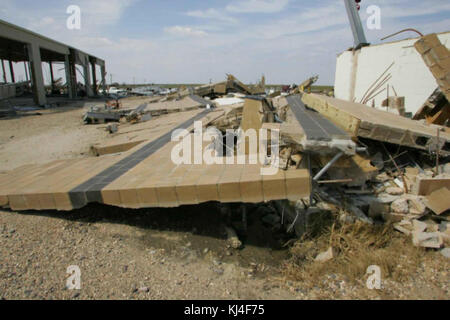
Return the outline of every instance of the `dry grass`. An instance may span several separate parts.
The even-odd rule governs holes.
[[[417,268],[426,251],[413,246],[409,238],[401,235],[394,231],[391,225],[377,226],[372,226],[359,222],[358,223],[341,225],[337,223],[325,229],[322,234],[315,236],[305,236],[291,247],[290,251],[291,257],[285,264],[283,270],[286,277],[290,279],[303,282],[307,285],[317,286],[326,275],[334,274],[343,276],[347,280],[353,282],[364,280],[368,266],[375,265],[380,267],[384,278],[388,278],[397,281],[406,280]],[[336,253],[335,259],[323,263],[314,261],[315,257],[321,252],[325,251],[332,246]]]

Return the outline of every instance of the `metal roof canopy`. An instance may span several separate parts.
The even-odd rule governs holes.
[[[30,61],[30,75],[35,103],[43,107],[47,102],[42,67],[42,62],[64,62],[69,98],[77,97],[77,81],[75,64],[81,64],[84,69],[83,71],[87,96],[93,96],[97,95],[96,65],[101,66],[101,76],[103,89],[106,90],[105,86],[106,82],[105,77],[105,61],[72,47],[7,22],[0,19],[0,59],[9,60],[10,64],[10,69],[12,82],[14,82],[14,74],[12,62],[26,61]],[[92,72],[93,85],[91,81],[91,72]]]
[[[95,61],[95,63],[101,66],[104,66],[104,60],[84,52],[76,48],[67,45],[18,26],[9,23],[0,19],[0,59],[15,61],[28,61],[28,57],[26,49],[27,44],[35,43],[41,48],[42,61],[64,61],[64,56],[70,54],[70,49],[81,54],[81,55],[88,56],[90,61]]]

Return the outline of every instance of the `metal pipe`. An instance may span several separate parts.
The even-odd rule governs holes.
[[[345,183],[349,183],[353,181],[353,179],[337,179],[335,180],[326,180],[318,181],[318,184],[334,184]]]
[[[316,175],[313,179],[314,181],[318,181],[321,177],[321,176],[327,172],[329,168],[341,158],[344,154],[345,153],[341,151],[333,157],[333,159],[324,166]]]
[[[417,30],[412,28],[408,28],[387,36],[381,39],[381,41],[385,40],[389,38],[404,32],[410,31],[415,32],[421,36],[419,37],[423,37],[423,34]]]
[[[368,45],[364,32],[359,14],[354,0],[344,0],[351,27],[353,33],[354,39],[355,48],[358,49],[362,47],[363,46]]]

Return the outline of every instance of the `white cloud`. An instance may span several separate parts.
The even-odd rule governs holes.
[[[173,27],[168,27],[164,28],[164,32],[165,32],[172,35],[179,36],[198,37],[202,37],[207,35],[206,31],[195,29],[190,27],[184,26],[171,26]]]
[[[289,2],[289,0],[243,0],[239,1],[236,1],[230,4],[225,9],[230,12],[241,13],[272,13],[279,12],[285,9]]]
[[[88,21],[89,24],[96,25],[111,25],[116,23],[121,17],[126,9],[130,6],[139,0],[82,0],[77,2],[77,4],[81,9],[82,17],[85,17]]]
[[[128,24],[119,20],[134,2],[129,0],[121,1],[117,9],[118,0],[100,0],[101,4],[89,4],[87,0],[81,0],[83,20],[81,32],[71,32],[65,29],[65,4],[52,8],[29,9],[20,7],[16,0],[0,0],[11,4],[0,9],[1,17],[105,59],[108,74],[113,74],[113,81],[132,82],[134,76],[138,82],[180,83],[219,81],[224,79],[226,73],[232,73],[244,82],[255,82],[263,72],[269,83],[297,83],[314,74],[319,74],[321,84],[333,84],[334,79],[336,55],[353,45],[353,38],[343,2],[334,0],[318,1],[289,1],[289,10],[285,10],[288,1],[278,1],[276,5],[249,8],[249,3],[269,3],[269,1],[252,1],[242,0],[242,5],[233,0],[228,8],[215,8],[189,11],[183,15],[198,19],[201,24],[179,21],[180,16],[175,12],[168,12],[161,29],[165,32],[137,33],[133,39],[132,31],[125,36]],[[425,33],[448,30],[449,20],[441,10],[448,10],[448,0],[437,0],[433,5],[416,0],[384,0],[372,0],[373,4],[381,5],[382,11],[382,30],[367,31],[368,41],[374,43],[381,37],[407,27],[414,27]],[[283,15],[266,15],[262,21],[255,16],[239,14],[243,12],[279,12],[284,9]],[[124,28],[118,37],[110,25]],[[362,19],[367,4],[363,1]],[[43,26],[31,27],[33,22]],[[53,21],[41,17],[53,17]],[[410,35],[402,34],[399,39]],[[156,23],[149,18],[149,24]]]
[[[189,11],[185,14],[192,17],[193,17],[205,19],[209,19],[226,22],[231,23],[235,23],[238,21],[234,18],[229,16],[225,11],[225,10],[220,11],[216,9],[212,8],[210,8],[205,10],[199,10]]]

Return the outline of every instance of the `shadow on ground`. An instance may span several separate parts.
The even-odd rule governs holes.
[[[90,204],[86,207],[68,212],[52,211],[26,211],[17,213],[27,215],[45,216],[57,219],[62,219],[73,222],[86,223],[94,223],[102,222],[127,225],[139,228],[146,234],[143,239],[144,242],[154,243],[155,233],[166,232],[175,232],[189,234],[188,241],[192,242],[192,247],[204,247],[208,244],[210,250],[215,246],[225,247],[226,235],[223,227],[226,223],[226,218],[222,216],[217,203],[210,202],[204,204],[174,208],[127,209],[99,204]],[[273,252],[281,258],[288,254],[283,245],[291,237],[280,231],[276,231],[270,226],[263,223],[261,219],[263,214],[257,205],[249,205],[247,211],[247,231],[238,230],[239,237],[243,243],[243,248],[237,252],[243,253],[264,250]],[[233,211],[233,221],[239,220],[241,216],[237,206]],[[168,242],[160,245],[166,249],[171,250],[173,245]]]

